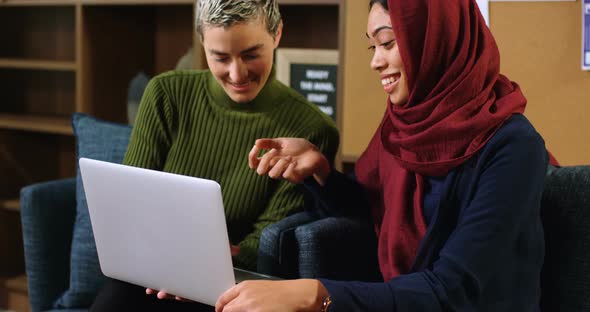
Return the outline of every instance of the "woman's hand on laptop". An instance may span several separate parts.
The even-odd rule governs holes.
[[[289,312],[296,311],[321,311],[323,300],[329,295],[327,290],[320,281],[313,279],[299,279],[295,280],[275,281],[251,280],[242,282],[228,290],[218,298],[214,311],[218,312],[277,311]]]

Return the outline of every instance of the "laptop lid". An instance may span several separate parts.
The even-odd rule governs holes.
[[[175,295],[213,306],[220,295],[235,284],[220,185],[214,181],[117,164],[84,158],[80,158],[79,163],[101,270],[106,276],[150,288],[162,290]]]

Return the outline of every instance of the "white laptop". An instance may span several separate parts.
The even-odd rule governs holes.
[[[220,185],[215,181],[81,158],[79,163],[101,270],[106,276],[149,288],[162,290],[172,294],[206,304],[213,305],[222,293],[243,279],[276,279],[269,276],[241,270],[234,271],[232,263]]]

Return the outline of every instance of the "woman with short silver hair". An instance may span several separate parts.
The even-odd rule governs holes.
[[[153,78],[145,91],[124,163],[128,165],[217,180],[222,187],[228,232],[232,247],[233,265],[246,269],[255,270],[260,233],[268,225],[294,212],[303,210],[303,195],[299,187],[290,183],[260,176],[249,169],[247,157],[254,141],[261,136],[303,137],[313,142],[333,160],[338,146],[338,132],[331,119],[293,90],[276,80],[273,69],[273,57],[282,35],[282,23],[276,0],[199,0],[196,14],[196,30],[204,47],[209,70],[199,71],[171,71]],[[211,311],[212,307],[173,300],[158,300],[168,294],[149,295],[156,291],[110,279],[95,301],[91,311],[194,311],[200,308]]]

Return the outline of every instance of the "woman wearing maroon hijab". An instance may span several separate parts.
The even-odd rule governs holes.
[[[307,279],[274,282],[260,281],[239,284],[221,296],[216,306],[218,311],[539,311],[540,275],[544,252],[543,233],[539,213],[541,194],[548,157],[543,140],[523,114],[527,102],[518,85],[499,73],[500,57],[494,38],[485,23],[474,0],[371,0],[367,34],[373,54],[371,64],[388,96],[386,112],[379,127],[355,168],[356,179],[352,180],[330,168],[329,161],[307,140],[291,138],[263,139],[257,141],[249,156],[250,166],[260,174],[304,184],[315,194],[322,208],[334,214],[362,215],[371,213],[378,238],[378,258],[384,282],[380,283],[346,282]],[[269,150],[263,157],[257,157],[261,149]]]

